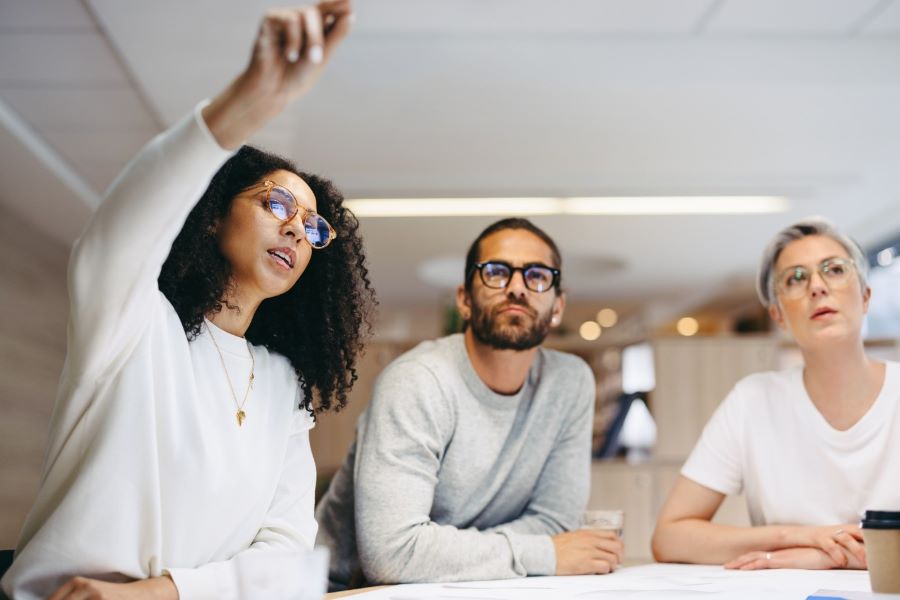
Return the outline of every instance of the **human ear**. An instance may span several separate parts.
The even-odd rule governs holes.
[[[464,285],[462,284],[458,286],[456,293],[456,302],[457,310],[464,321],[468,321],[471,316],[471,299],[469,294]]]
[[[775,322],[777,326],[783,330],[787,330],[787,327],[780,309],[778,306],[776,300],[776,303],[771,304],[768,309],[769,315],[773,322]]]
[[[566,302],[566,293],[560,292],[554,300],[553,307],[551,311],[551,325],[555,327],[560,325],[562,318]]]

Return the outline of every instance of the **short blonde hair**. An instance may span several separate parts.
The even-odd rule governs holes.
[[[762,304],[767,308],[776,302],[775,287],[775,266],[780,255],[786,246],[792,242],[808,236],[817,235],[828,237],[841,245],[854,262],[862,291],[867,288],[868,260],[858,243],[848,236],[842,233],[827,219],[820,217],[810,217],[793,224],[777,233],[767,246],[762,256],[757,276],[756,286],[758,295]]]

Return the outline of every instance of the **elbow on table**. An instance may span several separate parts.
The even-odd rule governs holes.
[[[385,540],[371,540],[367,543],[360,540],[359,554],[360,560],[360,566],[367,581],[372,584],[388,584],[411,583],[415,582],[415,573],[410,564],[411,556],[406,550],[413,542],[392,543]]]
[[[651,551],[655,561],[660,563],[675,562],[679,562],[679,557],[671,551],[675,546],[672,539],[671,532],[666,529],[668,524],[662,523],[658,523],[651,538]]]

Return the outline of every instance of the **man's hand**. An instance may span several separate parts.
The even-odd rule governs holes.
[[[552,537],[556,555],[556,575],[606,574],[613,570],[622,562],[623,550],[622,540],[611,531],[583,529],[559,534]]]
[[[178,600],[179,596],[176,586],[170,577],[163,576],[127,583],[111,583],[83,577],[75,577],[71,579],[49,596],[47,600]]]

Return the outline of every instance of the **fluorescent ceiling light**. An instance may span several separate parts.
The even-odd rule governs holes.
[[[542,197],[520,198],[441,198],[401,199],[361,199],[347,200],[345,204],[359,217],[408,217],[538,215],[674,215],[757,214],[783,212],[789,209],[789,202],[785,197],[765,196],[658,196],[654,197],[583,197],[561,198]]]

